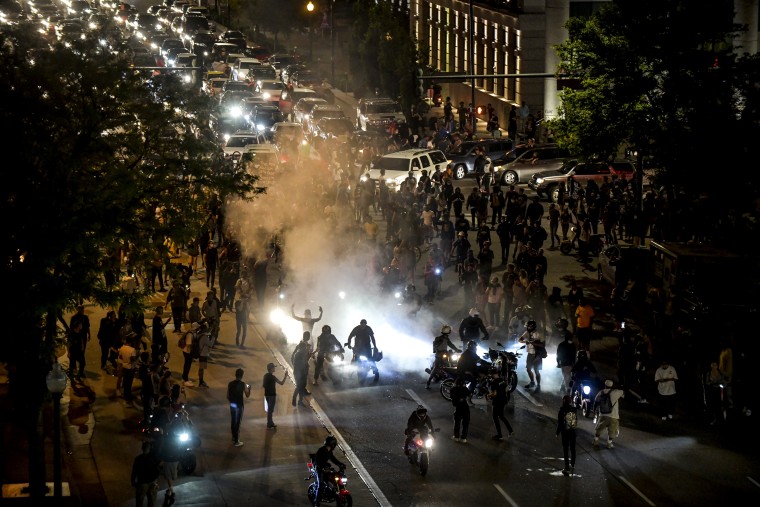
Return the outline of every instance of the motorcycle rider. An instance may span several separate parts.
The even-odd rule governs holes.
[[[580,390],[581,383],[589,383],[596,375],[597,371],[595,367],[591,362],[585,350],[579,350],[577,356],[577,360],[571,371],[572,380],[571,396],[574,396],[576,391]]]
[[[334,436],[330,435],[325,440],[323,446],[318,449],[314,462],[318,487],[317,488],[317,494],[314,501],[314,506],[319,507],[324,488],[324,471],[329,465],[330,460],[342,470],[346,469],[346,465],[340,461],[334,456],[333,452],[337,445],[337,440]]]
[[[366,319],[361,319],[360,324],[351,331],[345,345],[349,349],[353,348],[353,362],[357,361],[360,356],[364,356],[371,364],[372,370],[375,376],[375,381],[379,380],[379,372],[375,363],[372,349],[377,350],[374,333],[371,327],[367,325]],[[352,338],[356,339],[352,348],[351,344]]]
[[[405,455],[409,456],[409,445],[414,435],[415,430],[424,438],[428,436],[433,437],[434,433],[433,423],[427,413],[427,409],[423,405],[418,405],[408,419],[405,431],[406,438],[404,445],[404,451]],[[411,457],[409,457],[410,463],[414,463]]]
[[[408,284],[405,289],[402,300],[402,305],[407,309],[409,317],[414,317],[421,308],[423,303],[422,298],[419,294],[416,293],[416,288],[414,284]]]
[[[437,368],[444,366],[443,361],[443,356],[447,353],[450,348],[460,353],[463,352],[452,343],[449,336],[451,332],[451,327],[446,324],[441,327],[441,334],[434,339],[433,344],[433,351],[435,355],[435,359],[426,385],[426,389],[430,389],[430,385]]]
[[[477,384],[476,380],[480,377],[483,369],[481,365],[482,360],[477,353],[477,343],[471,340],[467,345],[466,349],[461,355],[457,364],[457,372],[459,376],[465,378],[465,380],[473,380],[470,384],[469,389],[470,397],[470,401]]]
[[[545,351],[545,343],[541,338],[537,330],[537,323],[533,320],[529,320],[526,325],[526,331],[519,337],[519,342],[527,344],[526,370],[527,370],[530,382],[523,387],[528,388],[533,388],[540,389],[541,376],[540,372],[542,365],[543,351]],[[534,380],[534,371],[535,373],[535,383]]]
[[[562,341],[558,346],[556,351],[557,365],[561,369],[563,380],[560,390],[563,394],[569,392],[571,381],[571,372],[575,361],[576,353],[576,347],[572,340],[572,334],[567,329],[569,324],[568,320],[564,318],[559,318],[555,324],[558,333]]]
[[[317,338],[317,355],[315,363],[315,368],[313,380],[313,385],[318,385],[320,376],[325,381],[327,377],[322,373],[325,356],[334,352],[339,351],[341,358],[345,351],[338,340],[331,332],[331,327],[328,325],[323,325],[322,332]]]
[[[463,344],[472,341],[478,342],[476,341],[480,339],[480,333],[482,332],[484,341],[489,339],[489,334],[480,316],[479,311],[475,308],[471,308],[467,317],[462,320],[459,327],[459,334],[462,340]]]

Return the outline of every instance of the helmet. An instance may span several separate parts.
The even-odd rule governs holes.
[[[360,324],[362,325],[366,325],[367,323],[366,319],[361,319]]]
[[[459,239],[460,238],[464,238],[466,236],[464,232],[462,231],[461,230],[458,234]]]
[[[556,321],[555,326],[559,329],[567,329],[567,328],[569,324],[567,319],[563,318],[560,318]]]
[[[478,316],[480,315],[478,310],[474,307],[469,310],[469,316],[473,317]]]
[[[441,327],[441,334],[450,334],[452,330],[450,326],[446,324]]]
[[[331,333],[331,327],[328,325],[324,325],[322,328],[322,332],[325,333]]]
[[[473,341],[475,340],[470,340],[467,345],[467,349],[476,349],[477,347],[477,342]]]
[[[412,284],[408,284],[405,289],[406,292],[414,292],[416,291],[416,287]]]
[[[330,446],[335,447],[337,446],[337,440],[334,436],[330,435],[328,436],[327,436],[324,442],[325,447],[326,446]]]
[[[580,350],[577,355],[579,361],[581,358],[586,359],[588,358],[587,353],[585,350]]]
[[[427,408],[422,405],[418,405],[415,412],[419,418],[423,418],[427,413]]]
[[[537,327],[537,323],[533,320],[531,320],[526,323],[526,329],[530,332],[531,332],[535,331]]]

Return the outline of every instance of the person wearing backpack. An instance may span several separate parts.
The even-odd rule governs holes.
[[[624,397],[624,392],[620,389],[615,388],[612,380],[609,379],[605,381],[605,387],[596,395],[594,403],[594,410],[598,413],[595,431],[595,437],[592,443],[594,447],[598,447],[600,435],[606,427],[608,435],[607,448],[610,449],[614,448],[613,439],[617,437],[619,433],[619,400]]]
[[[189,375],[193,361],[193,343],[198,340],[196,334],[200,328],[200,324],[196,322],[191,325],[191,330],[183,334],[178,343],[179,348],[181,349],[184,357],[184,362],[182,375],[182,379],[184,382],[185,387],[194,387],[195,383],[189,380]]]
[[[570,395],[563,396],[562,405],[559,410],[555,438],[561,435],[564,457],[564,468],[562,472],[565,476],[573,474],[576,458],[576,439],[577,417],[577,409],[573,404]]]

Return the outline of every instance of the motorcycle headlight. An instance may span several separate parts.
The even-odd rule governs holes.
[[[428,438],[425,442],[425,446],[428,448],[432,448],[433,444],[433,440],[432,438]]]
[[[186,432],[184,432],[179,434],[179,441],[184,443],[185,442],[189,441],[190,438],[188,433]]]
[[[453,361],[458,361],[460,356],[458,355],[460,354],[452,354],[450,358]]]
[[[362,355],[358,357],[360,358],[359,359],[362,361],[366,361],[367,359],[367,357]]]
[[[341,482],[343,485],[347,484],[348,480],[348,478],[344,477],[341,478]]]
[[[343,291],[340,291],[338,294],[339,298],[341,299],[345,299],[346,295],[347,294]]]
[[[590,387],[591,386],[583,386],[582,390],[585,395],[589,395],[591,390]]]
[[[436,268],[435,270],[435,274],[438,275],[442,274],[441,273],[441,269],[440,268]]]
[[[395,292],[394,295],[395,298],[397,299],[401,298],[401,293],[399,292]]]

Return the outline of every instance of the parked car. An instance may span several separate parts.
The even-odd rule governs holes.
[[[493,161],[503,156],[512,149],[513,143],[510,139],[489,139],[478,141],[468,141],[464,142],[456,148],[448,152],[448,156],[453,169],[454,179],[461,179],[469,174],[473,174],[475,170],[475,161],[477,157],[476,148],[481,147],[485,150],[485,154]]]
[[[601,251],[598,258],[597,269],[598,279],[609,283],[615,287],[618,296],[624,300],[631,298],[638,299],[642,297],[646,291],[646,282],[651,264],[652,254],[646,246],[638,247],[631,245],[608,244]]]
[[[537,192],[538,196],[546,196],[551,202],[557,202],[559,198],[560,183],[565,183],[565,188],[569,190],[569,183],[571,178],[585,189],[587,182],[593,180],[600,186],[605,176],[610,177],[615,174],[621,177],[630,178],[634,172],[634,165],[628,161],[616,161],[611,163],[603,162],[587,162],[577,163],[573,161],[567,161],[559,170],[535,175],[530,179],[528,186]]]
[[[362,176],[377,180],[381,177],[381,171],[384,171],[383,175],[389,188],[396,190],[411,172],[418,182],[423,170],[427,170],[430,175],[438,168],[441,172],[445,171],[448,161],[444,153],[439,150],[415,149],[410,149],[388,154],[377,159],[372,162],[370,170]]]
[[[531,147],[520,145],[493,162],[495,172],[498,173],[497,181],[504,185],[515,185],[521,183],[527,183],[533,174],[540,174],[558,170],[570,156],[569,152],[565,149],[560,148],[553,144]]]

